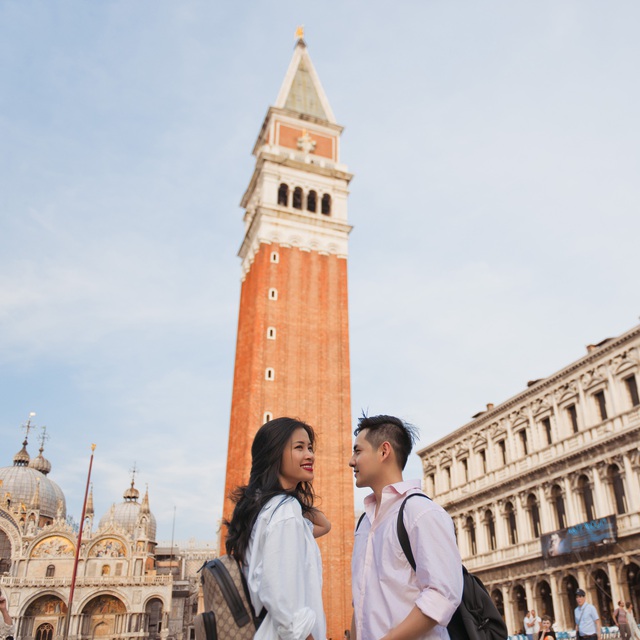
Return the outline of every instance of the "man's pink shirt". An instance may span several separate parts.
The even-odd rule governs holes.
[[[352,592],[357,636],[358,640],[378,640],[405,618],[415,606],[438,623],[430,632],[421,636],[420,640],[449,640],[446,627],[460,602],[462,591],[462,575],[461,562],[451,518],[440,506],[424,498],[413,498],[405,505],[404,520],[417,566],[416,573],[412,570],[401,548],[397,533],[397,517],[403,498],[421,488],[419,481],[403,481],[383,488],[381,503],[377,516],[375,494],[370,494],[364,501],[366,515],[356,532],[352,562]]]

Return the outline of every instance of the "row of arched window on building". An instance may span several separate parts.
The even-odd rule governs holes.
[[[328,216],[331,215],[331,195],[325,192],[320,198],[317,191],[311,189],[305,194],[301,187],[295,187],[292,192],[291,201],[290,200],[290,191],[289,186],[285,183],[281,183],[278,190],[278,204],[286,207],[290,206],[295,209],[308,211],[315,214],[320,207],[320,213]]]
[[[499,545],[496,534],[496,518],[492,509],[488,508],[482,513],[481,522],[484,527],[485,549],[478,549],[478,539],[476,533],[476,521],[472,515],[465,516],[463,522],[466,538],[467,555],[493,551],[497,549]],[[604,484],[610,493],[609,500],[603,499],[604,504],[611,504],[615,513],[621,515],[628,512],[627,495],[618,464],[611,464],[607,466]],[[596,512],[592,483],[586,474],[580,474],[577,479],[575,492],[580,511],[577,515],[582,523],[591,521],[603,515]],[[548,532],[566,528],[572,523],[568,521],[564,490],[559,482],[551,486],[549,494],[549,504],[553,522],[547,528]],[[528,539],[539,538],[543,534],[540,515],[540,502],[534,491],[527,495],[524,507],[528,521]],[[505,501],[503,512],[507,541],[505,546],[517,544],[524,541],[519,539],[516,508],[513,501]],[[607,508],[605,516],[611,514]],[[520,536],[527,533],[521,531]]]

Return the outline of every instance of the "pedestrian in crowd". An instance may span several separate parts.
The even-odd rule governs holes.
[[[586,592],[582,589],[577,589],[575,593],[576,597],[577,606],[574,611],[577,640],[599,640],[601,637],[601,625],[599,615],[594,605],[586,602]]]
[[[633,607],[631,602],[625,602],[625,608],[627,616],[627,622],[629,627],[631,640],[640,640],[640,631],[639,629],[633,613]]]
[[[0,640],[5,640],[14,636],[15,632],[12,619],[9,614],[7,601],[4,595],[0,591]]]
[[[541,618],[540,630],[536,640],[547,640],[551,639],[556,640],[556,634],[553,628],[553,621],[551,617],[547,615],[543,615]]]
[[[528,640],[534,640],[539,635],[540,629],[541,618],[537,616],[535,610],[531,610],[524,619],[525,635],[527,635]]]
[[[374,492],[364,499],[364,515],[356,529],[352,562],[352,586],[354,610],[350,640],[388,640],[392,638],[411,640],[449,640],[447,627],[461,600],[463,583],[461,558],[457,547],[453,522],[444,509],[424,496],[420,490],[420,481],[403,481],[403,471],[417,436],[417,429],[396,417],[382,415],[361,418],[355,431],[356,439],[349,465],[353,470],[357,487],[368,487]],[[403,517],[416,567],[414,572],[402,549],[398,536],[397,525],[400,508],[407,496],[415,493],[422,494],[406,501]]]
[[[284,417],[266,422],[257,432],[252,445],[252,463],[248,485],[236,489],[233,495],[235,506],[231,520],[227,523],[226,551],[241,563],[254,609],[258,615],[266,611],[266,615],[255,635],[255,640],[326,640],[326,625],[322,599],[322,570],[320,552],[314,538],[327,533],[331,527],[329,521],[314,505],[313,487],[315,452],[315,434],[311,427],[297,420]]]
[[[625,604],[622,600],[618,602],[618,607],[614,610],[613,614],[613,618],[619,630],[621,640],[629,640],[630,636],[630,627],[628,623],[628,619],[627,612],[625,608]]]

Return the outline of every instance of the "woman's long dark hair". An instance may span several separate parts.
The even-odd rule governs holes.
[[[227,526],[226,553],[232,555],[240,562],[244,561],[253,526],[262,507],[273,497],[280,494],[290,495],[296,498],[301,505],[303,513],[313,512],[314,495],[311,483],[301,481],[293,490],[285,490],[280,483],[279,475],[283,453],[295,430],[302,428],[307,432],[312,446],[315,447],[315,434],[312,427],[296,419],[281,417],[267,422],[257,431],[251,448],[252,462],[249,484],[236,488],[230,498],[236,503],[231,520],[223,522]]]

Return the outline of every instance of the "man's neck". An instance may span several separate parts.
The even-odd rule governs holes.
[[[377,516],[377,514],[382,501],[382,495],[384,488],[390,485],[398,483],[403,481],[402,472],[396,473],[390,473],[380,480],[376,485],[371,487],[374,493],[376,501],[376,508],[375,512]]]

